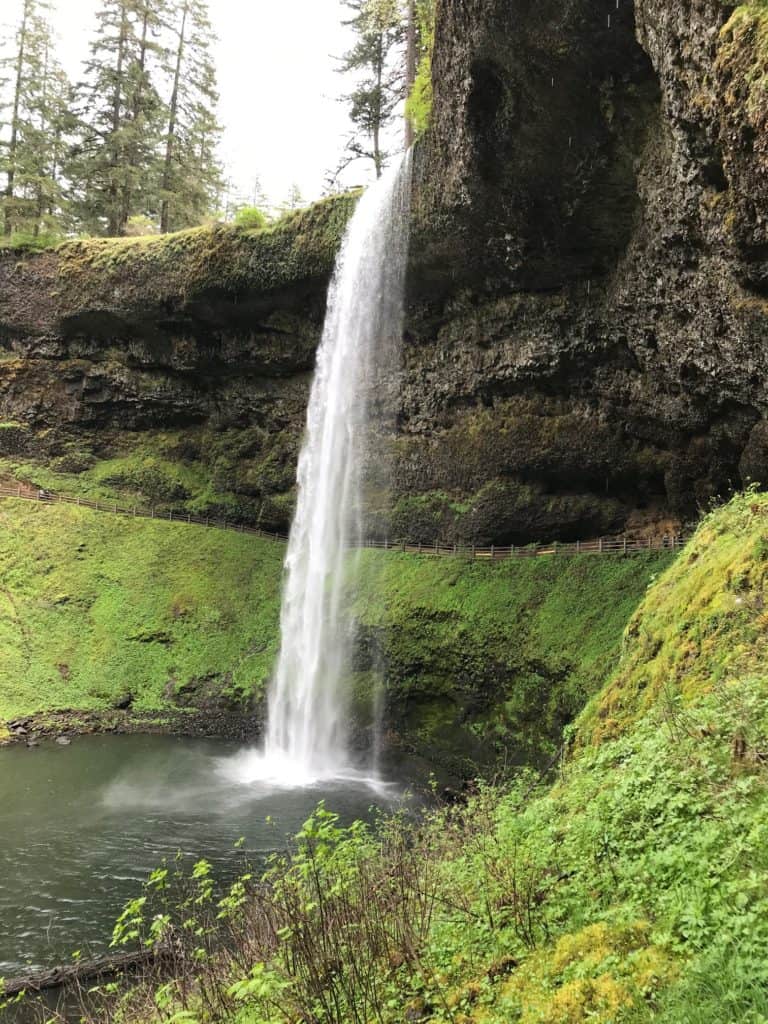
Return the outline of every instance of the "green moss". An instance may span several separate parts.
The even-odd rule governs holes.
[[[643,596],[651,579],[669,564],[671,555],[659,553],[629,557],[560,557],[492,562],[366,551],[360,557],[362,585],[353,609],[361,631],[362,656],[386,666],[388,704],[408,743],[440,760],[449,752],[487,762],[496,758],[531,763],[549,757],[558,746],[563,727],[576,715],[616,665],[624,628]]]
[[[768,654],[768,617],[764,611],[768,587],[768,562],[763,555],[768,547],[768,494],[747,493],[705,518],[685,552],[648,596],[628,626],[621,663],[610,682],[584,714],[582,726],[583,735],[598,738],[614,735],[626,729],[635,719],[662,700],[674,708],[678,701],[689,702],[721,683],[727,683],[746,672],[759,670]]]
[[[278,609],[283,547],[250,536],[126,518],[69,507],[44,507],[6,500],[0,506],[0,634],[6,655],[0,668],[0,719],[56,708],[101,709],[133,695],[135,710],[162,708],[170,701],[196,706],[210,696],[259,697],[272,667],[278,644]],[[562,731],[613,664],[621,633],[654,571],[666,563],[666,556],[534,560],[487,563],[366,551],[358,559],[361,575],[352,610],[359,625],[358,665],[351,683],[356,719],[363,729],[369,724],[372,694],[381,683],[381,665],[386,666],[388,717],[406,744],[445,767],[462,775],[473,772],[472,762],[508,756],[518,760],[539,760],[554,750]],[[113,460],[80,475],[97,489],[118,478],[124,483],[139,465],[145,472],[195,492],[195,474],[161,476],[162,462]]]
[[[748,113],[753,117],[765,117],[768,89],[768,4],[763,0],[751,0],[737,6],[721,31],[716,66],[719,70],[728,70],[731,79],[724,99],[727,105],[743,104],[746,89]]]
[[[268,292],[302,280],[327,275],[332,267],[342,234],[357,200],[357,192],[331,198],[284,217],[273,226],[257,230],[222,225],[192,229],[165,236],[113,239],[95,239],[63,243],[58,249],[58,292],[65,306],[99,308],[106,303],[112,308],[138,302],[139,307],[196,293],[249,290]]]
[[[0,504],[0,713],[0,720],[48,709],[106,709],[130,693],[135,711],[159,709],[183,696],[197,704],[225,695],[236,702],[260,696],[277,650],[279,597],[283,546],[248,536],[163,523],[130,520],[70,507],[45,508],[11,500]]]
[[[465,801],[429,812],[413,828],[403,815],[373,833],[358,824],[344,832],[324,809],[304,827],[293,868],[273,871],[269,882],[305,909],[281,933],[281,943],[260,949],[264,973],[245,992],[241,1022],[288,1021],[296,1015],[271,996],[284,992],[318,1002],[332,990],[339,1020],[352,1019],[348,998],[377,999],[365,1018],[396,1024],[411,1016],[425,1022],[465,1024],[712,1024],[765,1021],[768,1010],[768,862],[767,821],[768,679],[763,643],[747,644],[748,618],[712,626],[718,593],[756,596],[753,585],[764,576],[768,546],[768,494],[743,496],[709,517],[690,548],[652,584],[635,621],[654,619],[670,644],[674,633],[698,630],[712,642],[690,664],[692,678],[685,704],[672,705],[662,691],[651,694],[618,735],[589,736],[548,782],[525,771],[504,786],[481,787]],[[391,600],[401,594],[407,608],[434,607],[448,623],[455,604],[487,620],[487,581],[475,579],[467,597],[457,565],[414,559],[387,563],[382,575]],[[647,665],[655,656],[630,627],[621,667]],[[225,988],[242,976],[242,956],[232,956],[232,975],[214,979]],[[561,595],[558,617],[566,649],[568,610]],[[310,969],[300,955],[309,948],[317,951]],[[505,574],[501,579],[518,599],[521,592]],[[719,681],[707,675],[728,664]],[[317,963],[332,966],[318,980]],[[758,600],[751,612],[765,614]],[[440,729],[450,722],[436,715]]]
[[[94,452],[95,442],[80,440],[56,444],[57,455],[39,460],[33,457],[34,447],[12,429],[7,439],[0,435],[0,475],[75,497],[165,511],[169,509],[285,529],[293,511],[297,438],[289,431],[269,435],[261,428],[217,431],[209,428],[191,428],[181,431],[123,432],[109,453],[98,455]]]
[[[436,5],[435,0],[420,0],[416,5],[416,14],[421,47],[415,80],[406,102],[406,115],[411,121],[415,135],[418,139],[425,133],[430,124],[433,102],[432,63],[434,49],[435,35]]]

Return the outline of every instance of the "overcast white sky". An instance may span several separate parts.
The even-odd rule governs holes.
[[[349,47],[349,34],[341,23],[347,12],[339,0],[210,0],[211,19],[219,38],[215,51],[221,97],[219,114],[225,130],[221,154],[238,189],[247,195],[257,174],[273,204],[285,199],[292,183],[297,183],[307,201],[321,195],[326,171],[337,166],[348,128],[346,109],[337,98],[350,87],[336,71],[333,58]],[[93,31],[97,0],[54,0],[60,59],[71,77],[76,77]],[[347,178],[348,185],[367,182],[368,168],[358,163]],[[1,0],[4,20],[16,20],[10,9],[21,5]]]

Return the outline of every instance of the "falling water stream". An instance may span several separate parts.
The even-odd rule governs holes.
[[[347,730],[348,718],[343,679],[349,663],[352,630],[341,601],[348,578],[348,552],[360,535],[360,490],[369,412],[366,391],[376,373],[398,348],[402,336],[404,283],[408,241],[411,157],[409,153],[364,193],[348,227],[330,287],[326,320],[308,407],[305,440],[299,461],[297,508],[289,539],[281,614],[281,649],[269,702],[268,728],[263,748],[232,766],[237,778],[283,785],[308,785],[322,780],[354,776],[356,769],[350,758]]]
[[[295,831],[320,798],[329,798],[344,820],[366,815],[372,803],[387,803],[397,787],[381,784],[371,764],[356,763],[350,751],[345,681],[350,663],[352,629],[341,598],[353,575],[349,549],[360,536],[360,491],[373,393],[380,408],[379,384],[393,369],[401,341],[410,184],[410,155],[363,195],[348,228],[329,293],[328,312],[308,408],[306,436],[299,463],[297,509],[288,548],[281,618],[282,647],[270,696],[268,730],[261,751],[235,750],[230,745],[156,737],[89,737],[68,748],[49,743],[32,752],[20,747],[0,751],[0,976],[68,957],[74,947],[101,952],[123,901],[134,896],[145,873],[175,851],[210,857],[225,876],[230,873],[234,839],[244,835],[257,862]]]

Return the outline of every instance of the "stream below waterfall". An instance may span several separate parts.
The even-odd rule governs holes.
[[[205,856],[220,878],[233,877],[243,860],[233,845],[244,836],[246,852],[257,865],[294,835],[321,799],[346,822],[370,817],[373,807],[387,806],[398,794],[352,779],[290,790],[250,782],[247,769],[249,752],[238,744],[157,736],[92,736],[75,739],[70,747],[48,742],[32,750],[20,745],[0,750],[0,976],[10,977],[27,969],[67,962],[77,949],[86,957],[106,950],[115,921],[126,901],[140,894],[141,885],[151,870],[180,850],[190,862]]]

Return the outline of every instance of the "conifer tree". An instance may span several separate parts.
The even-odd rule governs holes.
[[[207,0],[180,0],[175,13],[175,44],[172,51],[172,82],[165,135],[161,185],[161,231],[166,232],[196,224],[215,209],[223,189],[222,172],[216,153],[221,130],[215,113],[218,99],[215,69],[210,50],[214,38],[209,19]]]
[[[301,208],[306,205],[304,198],[299,185],[294,182],[290,187],[285,201],[280,206],[280,213],[288,213]]]
[[[167,0],[103,0],[97,14],[97,31],[85,69],[85,79],[78,87],[76,112],[81,136],[72,151],[67,173],[74,186],[74,205],[82,225],[90,230],[115,235],[123,234],[130,216],[145,214],[157,205],[157,159],[165,110],[154,84],[160,48],[153,38],[167,12]]]
[[[353,15],[345,24],[352,26],[357,38],[354,46],[342,59],[340,72],[359,75],[356,87],[346,98],[350,105],[350,117],[353,124],[353,131],[346,146],[347,156],[342,166],[359,159],[370,159],[374,165],[376,176],[380,177],[388,158],[384,145],[384,134],[393,121],[397,107],[404,97],[404,79],[402,59],[402,46],[407,32],[400,0],[343,0]]]
[[[47,17],[50,8],[41,0],[23,0],[19,20],[10,55],[0,62],[0,68],[6,88],[0,123],[2,138],[0,153],[0,170],[6,178],[2,194],[3,233],[7,236],[19,231],[34,236],[60,228],[61,210],[60,154],[69,87],[66,77],[53,56],[52,33]]]

